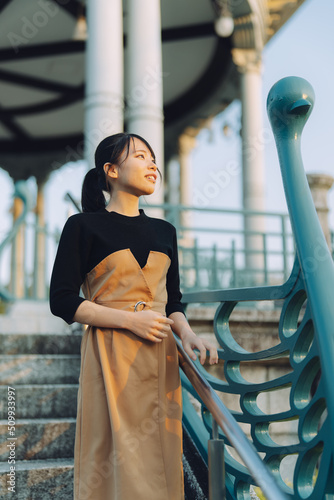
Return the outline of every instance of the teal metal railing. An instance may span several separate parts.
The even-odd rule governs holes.
[[[221,397],[233,395],[239,399],[240,410],[230,411],[241,425],[248,425],[250,438],[258,452],[262,454],[263,461],[275,477],[282,492],[292,498],[316,500],[334,498],[333,452],[334,448],[334,394],[332,388],[334,377],[334,265],[316,213],[302,163],[300,145],[302,130],[312,110],[314,95],[312,87],[304,79],[292,77],[279,81],[269,93],[267,107],[276,141],[286,196],[297,252],[294,266],[288,280],[283,285],[188,293],[183,296],[186,304],[219,303],[213,323],[215,335],[219,345],[219,362],[223,369],[223,377],[216,377],[196,362],[198,369]],[[250,353],[235,340],[230,328],[230,317],[238,304],[278,300],[282,302],[277,345],[265,350]],[[184,424],[207,461],[207,441],[213,432],[211,415],[192,385],[183,376],[184,398]],[[255,483],[249,471],[233,454],[233,436],[229,428],[218,432],[225,442],[226,492],[229,499],[250,499],[250,485]],[[272,373],[270,379],[257,382],[250,376],[253,368],[264,363],[268,366],[278,360],[285,361],[288,369],[285,374]],[[296,433],[293,441],[279,441],[272,429],[294,421]],[[273,398],[282,393],[286,400],[284,407],[269,409],[262,406],[261,399],[264,395]],[[201,418],[190,402],[189,394],[202,404]],[[291,474],[291,482],[284,481],[284,464]]]
[[[149,216],[151,210],[158,208],[166,213],[166,219],[176,224],[178,233],[181,288],[184,292],[207,289],[230,288],[251,285],[256,280],[262,284],[281,283],[288,276],[293,263],[294,250],[288,215],[276,212],[257,213],[238,210],[177,206],[165,204],[145,206],[145,210]],[[28,205],[23,196],[24,210],[0,246],[0,264],[3,264],[5,251],[7,251],[6,264],[7,278],[0,280],[3,300],[22,298],[47,299],[51,268],[59,238],[59,231],[49,231],[47,226],[41,227],[32,220],[35,214],[31,213],[34,208],[32,201],[33,196],[29,193],[30,201]],[[242,223],[245,216],[250,214],[264,218],[270,228],[265,234],[252,232],[263,239],[263,250],[259,251],[263,258],[263,267],[249,269],[244,265],[250,251],[244,247],[245,233],[242,228]],[[211,226],[199,226],[191,228],[182,226],[178,223],[185,213],[203,214],[210,220],[210,216],[220,218],[224,227],[228,219],[232,228]],[[20,226],[27,234],[20,243],[24,245],[22,252],[25,256],[24,277],[20,276],[15,257],[14,247],[18,245],[18,235]],[[19,295],[9,292],[8,282],[15,292],[17,281],[24,279],[23,292]],[[22,181],[17,184],[14,196],[22,197],[18,191],[28,191],[27,185]],[[66,197],[79,212],[79,205],[68,192]],[[203,241],[203,235],[214,238],[216,242],[210,245]],[[45,266],[41,269],[41,255],[45,254]],[[41,286],[41,275],[44,275],[45,283]],[[7,256],[12,246],[12,256]],[[8,277],[8,268],[12,271]]]
[[[14,222],[11,229],[0,244],[0,261],[3,256],[4,252],[7,248],[11,247],[12,253],[13,255],[15,253],[17,242],[17,237],[20,229],[25,223],[27,216],[33,205],[32,195],[25,181],[19,181],[15,183],[14,197],[22,200],[23,204],[23,208],[21,213]],[[6,302],[15,300],[15,294],[11,293],[6,286],[4,286],[0,281],[0,300]],[[12,279],[16,280],[16,267],[11,263],[12,271]]]
[[[0,244],[0,301],[6,303],[21,299],[48,300],[48,284],[50,279],[47,267],[47,261],[52,264],[59,239],[59,231],[50,232],[46,226],[41,227],[33,220],[36,218],[35,209],[36,204],[34,194],[26,181],[17,181],[14,186],[13,199],[19,198],[22,202],[22,210],[5,237]]]
[[[165,218],[176,227],[178,236],[181,284],[183,292],[206,289],[231,288],[244,286],[277,284],[284,282],[288,278],[293,264],[295,252],[289,217],[288,213],[272,212],[259,212],[251,211],[164,204],[160,205],[150,205],[141,205],[149,216],[152,210],[161,209],[165,214]],[[243,221],[248,216],[261,219],[267,228],[266,232],[247,231],[243,230]],[[262,240],[262,244],[258,250],[246,248],[244,243],[247,236],[257,236]],[[251,254],[258,254],[261,258],[261,267],[247,267],[247,257]],[[188,215],[191,220],[191,226],[181,225],[180,221]],[[214,242],[209,245],[206,240]]]

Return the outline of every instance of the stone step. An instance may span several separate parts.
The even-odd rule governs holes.
[[[73,479],[74,467],[73,458],[62,458],[58,459],[30,460],[16,460],[15,465],[15,469],[9,477],[10,465],[6,462],[0,462],[0,484],[1,492],[7,492],[2,494],[1,498],[10,500],[14,492],[7,489],[12,485],[8,482],[11,478],[14,482],[12,484],[15,489],[15,499],[20,500],[42,499],[47,500],[51,499],[68,500],[73,500]],[[207,468],[197,450],[194,454],[194,445],[191,439],[185,430],[184,449],[185,453],[183,459],[185,486],[185,500],[206,500],[207,496]]]
[[[7,489],[11,486],[9,481],[12,477],[14,481],[15,500],[49,500],[53,499],[64,500],[73,500],[73,481],[74,467],[73,458],[67,458],[65,459],[34,460],[28,461],[16,461],[15,466],[15,471],[9,477],[9,465],[6,463],[0,463],[0,487],[2,494],[1,498],[10,500],[14,492]],[[197,478],[194,480],[193,472],[183,456],[184,473],[185,479],[185,500],[206,500],[207,497],[199,485]],[[207,468],[201,471],[202,476],[207,475]]]
[[[68,384],[78,383],[80,371],[80,355],[64,354],[51,354],[47,355],[29,354],[23,355],[0,355],[0,385],[9,385],[14,387],[18,384],[61,384],[70,383]]]
[[[20,419],[16,421],[15,430],[15,436],[9,436],[7,420],[0,420],[0,461],[7,462],[10,457],[10,453],[15,454],[15,460],[38,460],[55,458],[69,458],[74,456],[74,443],[76,422],[75,418],[57,419]]]
[[[9,463],[0,463],[0,484],[1,498],[11,500],[15,498],[15,500],[49,500],[53,499],[64,500],[73,500],[73,458],[63,458],[59,459],[21,461],[19,459],[15,464],[15,494],[7,489],[11,485],[8,483]]]
[[[55,418],[76,417],[78,384],[58,384],[38,385],[17,385],[15,393],[15,415],[16,419],[49,418]],[[7,411],[7,386],[0,386],[0,419],[6,419],[8,414]]]
[[[82,333],[62,334],[52,334],[47,333],[31,334],[26,334],[0,333],[0,352],[3,354],[9,354],[13,355],[18,354],[80,354],[80,348],[82,336]]]

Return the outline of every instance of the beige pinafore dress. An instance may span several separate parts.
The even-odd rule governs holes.
[[[159,344],[140,338],[129,330],[88,327],[83,336],[81,346],[81,368],[79,384],[74,459],[74,500],[182,500],[184,496],[182,460],[182,401],[177,349],[172,333]],[[82,288],[86,299],[105,306],[134,312],[136,304],[141,301],[147,303],[143,307],[165,314],[165,306],[167,301],[166,278],[171,259],[165,254],[157,251],[150,251],[145,267],[141,268],[130,249],[123,249],[109,255],[88,273]]]

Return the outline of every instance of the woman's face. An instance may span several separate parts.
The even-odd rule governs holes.
[[[154,191],[157,178],[157,167],[154,159],[149,149],[143,142],[136,138],[130,141],[129,153],[126,158],[126,151],[124,151],[120,159],[119,165],[111,165],[108,171],[108,175],[112,182],[112,189],[129,193],[138,196],[152,194]]]

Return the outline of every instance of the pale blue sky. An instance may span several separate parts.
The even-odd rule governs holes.
[[[334,175],[333,131],[334,102],[333,95],[334,73],[334,32],[333,28],[334,8],[334,0],[306,0],[299,10],[267,45],[264,52],[263,79],[263,104],[262,108],[264,128],[270,129],[265,110],[266,97],[271,87],[277,80],[290,75],[300,76],[308,80],[315,89],[316,99],[314,110],[304,132],[302,147],[305,168],[307,172],[322,172]],[[225,167],[228,161],[240,163],[240,139],[236,130],[229,139],[223,136],[222,127],[226,122],[237,130],[241,104],[235,102],[221,115],[213,121],[211,135],[206,129],[200,133],[197,145],[192,155],[193,181],[193,192],[202,189],[210,170],[217,171]],[[63,200],[65,191],[70,191],[74,196],[79,198],[85,167],[84,162],[78,164],[71,164],[52,174],[46,192],[47,211],[46,216],[49,226],[62,228],[68,214],[69,206]],[[266,197],[266,210],[275,211],[287,211],[274,141],[271,132],[265,145]],[[220,191],[209,203],[213,206],[228,208],[241,208],[241,179],[239,174],[232,176],[227,188]],[[0,204],[0,238],[4,235],[10,224],[9,210],[11,205],[12,184],[9,177],[4,171],[0,170],[1,195]],[[331,227],[334,228],[334,188],[329,197]]]

